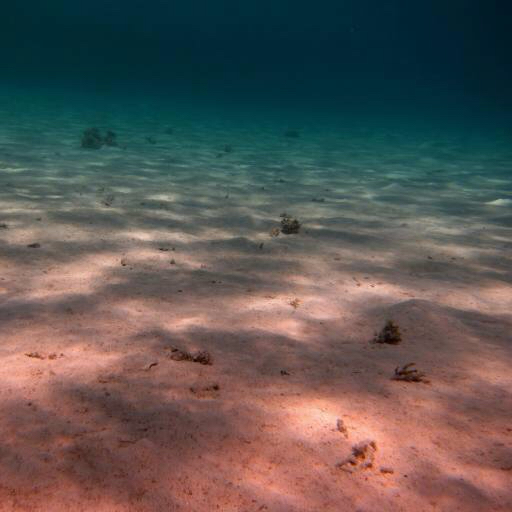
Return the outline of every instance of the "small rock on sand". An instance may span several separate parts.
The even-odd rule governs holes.
[[[189,352],[178,349],[175,347],[170,347],[171,353],[169,357],[175,361],[185,361],[196,362],[205,365],[212,365],[212,358],[209,352],[205,351],[200,351],[194,354],[192,354]]]
[[[348,438],[348,431],[346,426],[341,418],[338,418],[336,424],[337,431],[338,431],[344,435],[346,437],[344,438]]]
[[[338,468],[351,473],[353,472],[372,468],[375,460],[375,454],[377,450],[376,441],[370,440],[368,441],[364,441],[353,446],[351,455],[337,465]]]

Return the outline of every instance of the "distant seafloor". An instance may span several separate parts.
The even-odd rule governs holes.
[[[512,203],[510,130],[504,112],[463,102],[367,103],[257,99],[113,90],[92,93],[73,89],[23,86],[0,91],[0,393],[2,445],[1,502],[11,509],[67,510],[70,502],[89,510],[346,510],[396,511],[398,501],[416,510],[509,510],[510,348],[512,293]],[[370,342],[389,318],[402,330],[403,342],[395,347]],[[91,149],[81,147],[83,133],[93,127],[118,144]],[[355,473],[344,471],[365,438],[373,458]],[[396,382],[398,369],[414,361],[421,382]],[[285,234],[281,223],[288,217],[300,223],[299,233]],[[191,354],[198,353],[213,365],[196,364]]]

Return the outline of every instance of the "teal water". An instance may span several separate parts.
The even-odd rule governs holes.
[[[305,141],[314,132],[325,135],[376,128],[407,133],[429,130],[439,138],[459,134],[460,139],[476,135],[492,140],[497,133],[510,132],[512,105],[509,92],[512,84],[509,50],[512,39],[507,23],[512,10],[506,2],[473,0],[438,1],[414,3],[398,0],[383,3],[373,0],[337,2],[325,0],[315,3],[288,0],[239,3],[233,0],[212,3],[205,0],[186,2],[101,2],[97,0],[82,3],[53,0],[44,3],[33,1],[3,5],[0,35],[0,106],[9,116],[2,119],[1,129],[8,132],[13,122],[33,116],[36,125],[44,114],[49,125],[72,115],[77,124],[74,135],[79,138],[82,127],[110,117],[124,118],[132,130],[142,123],[175,123],[179,132],[180,122],[205,126],[248,127],[255,134],[260,129],[278,132],[295,127],[305,130]]]
[[[442,114],[425,109],[420,117],[417,112],[371,112],[346,109],[344,113],[319,106],[299,109],[273,104],[252,104],[193,96],[173,98],[135,93],[120,95],[77,92],[44,88],[10,88],[1,93],[0,161],[5,198],[24,188],[31,207],[44,213],[49,198],[55,195],[53,208],[77,207],[75,200],[85,191],[103,187],[118,188],[121,202],[134,194],[141,200],[157,191],[179,197],[179,202],[198,202],[191,215],[202,216],[201,201],[217,201],[219,209],[226,206],[223,197],[230,195],[234,206],[255,207],[244,212],[265,232],[267,225],[260,216],[277,216],[280,209],[293,208],[304,213],[310,222],[320,223],[353,215],[351,209],[375,216],[385,214],[397,219],[430,216],[441,223],[490,223],[496,228],[510,228],[512,219],[512,189],[509,184],[512,149],[506,118],[488,111],[474,111],[464,117],[461,112],[445,110]],[[116,146],[88,149],[81,146],[82,135],[89,127],[97,127],[103,134],[110,130],[116,134]],[[253,230],[240,235],[254,236]],[[215,223],[222,226],[223,215]],[[188,189],[176,188],[187,183]]]

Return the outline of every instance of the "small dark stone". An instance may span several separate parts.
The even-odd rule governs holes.
[[[186,361],[199,363],[205,365],[212,365],[212,358],[209,352],[205,351],[200,351],[194,354],[184,350],[181,350],[175,347],[171,347],[171,352],[169,356],[171,360],[178,361]]]
[[[27,247],[30,248],[39,248],[42,246],[38,243],[31,243],[33,244],[28,244]]]
[[[300,227],[301,227],[301,223],[296,219],[292,219],[291,217],[287,216],[281,219],[281,232],[286,235],[299,233]]]
[[[415,368],[415,363],[409,363],[401,367],[400,366],[396,367],[394,373],[393,380],[409,382],[422,382],[427,384],[431,383],[426,377],[425,373],[419,371]]]
[[[85,130],[82,136],[81,144],[82,148],[91,149],[100,149],[103,144],[103,140],[100,131],[96,128],[90,128]]]
[[[108,194],[103,202],[103,203],[105,206],[110,207],[114,201],[115,200],[115,196],[112,194]]]
[[[193,356],[193,361],[205,365],[211,365],[212,363],[212,358],[209,352],[205,351],[201,351],[199,352]]]
[[[82,148],[91,149],[101,149],[103,145],[109,146],[113,147],[118,145],[117,141],[117,137],[114,132],[109,130],[103,138],[102,134],[98,128],[89,128],[83,132],[81,144]]]
[[[299,131],[291,129],[288,129],[284,134],[285,137],[292,138],[299,138],[300,136],[300,135]]]
[[[373,341],[376,343],[388,344],[392,344],[394,345],[399,344],[402,340],[400,330],[398,326],[392,320],[388,320],[383,328],[380,333],[376,334]]]
[[[104,145],[114,147],[118,145],[117,140],[117,135],[112,131],[107,131],[107,133],[104,139]]]

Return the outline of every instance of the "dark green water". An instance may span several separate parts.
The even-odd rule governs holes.
[[[187,2],[153,1],[72,2],[63,0],[29,1],[3,4],[0,37],[1,80],[3,86],[24,87],[26,92],[45,90],[81,92],[93,100],[96,94],[125,99],[133,94],[145,97],[184,98],[192,105],[228,103],[261,109],[270,106],[295,111],[323,108],[340,115],[349,110],[362,117],[418,115],[435,114],[441,119],[447,116],[487,115],[503,121],[510,113],[511,70],[509,52],[512,40],[508,26],[512,8],[506,1],[460,0],[445,1],[365,0],[307,2],[286,0],[253,2],[192,0]]]

